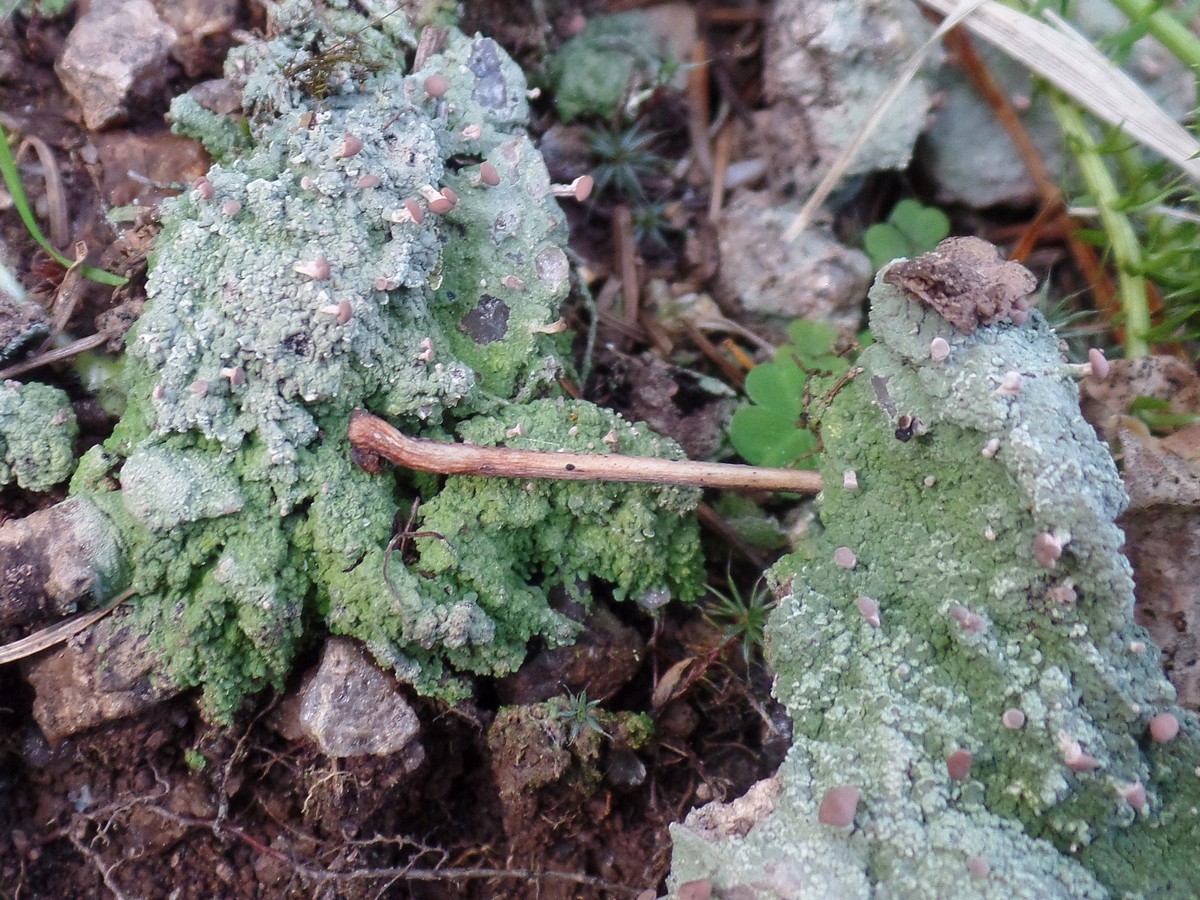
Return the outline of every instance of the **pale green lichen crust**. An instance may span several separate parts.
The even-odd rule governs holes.
[[[621,116],[621,103],[638,87],[658,82],[667,63],[662,59],[655,36],[640,12],[590,17],[583,31],[566,42],[547,60],[547,76],[554,93],[554,102],[560,119],[565,122],[589,115],[611,120]]]
[[[775,691],[794,717],[794,739],[771,815],[743,837],[714,837],[695,821],[677,828],[673,884],[710,876],[721,895],[739,884],[752,888],[748,896],[932,897],[1200,897],[1200,759],[1195,718],[1172,705],[1173,691],[1157,669],[1157,653],[1133,618],[1132,580],[1115,520],[1125,495],[1110,455],[1078,412],[1077,393],[1051,331],[1036,312],[1023,324],[999,323],[966,335],[880,278],[871,293],[873,345],[861,356],[862,374],[842,391],[820,423],[825,452],[820,538],[774,570],[782,598],[768,629],[768,655],[777,672]],[[844,785],[857,787],[861,796],[850,827],[822,824],[817,811],[828,790]],[[1178,736],[1160,743],[1148,731],[1156,713],[1181,724]],[[949,755],[970,769],[965,778],[951,778]],[[858,487],[845,487],[844,471],[854,470]]]
[[[659,523],[666,510],[682,515],[683,495],[645,491],[624,502],[613,489],[544,491],[543,524],[495,537],[487,559],[418,561],[410,572],[395,553],[387,585],[382,567],[397,511],[415,496],[410,477],[367,473],[352,463],[345,435],[351,409],[364,407],[414,433],[438,436],[523,417],[526,403],[554,392],[564,343],[557,311],[568,290],[565,220],[552,195],[545,166],[525,131],[528,109],[524,76],[494,41],[449,31],[442,50],[405,75],[402,54],[362,20],[336,12],[337,29],[305,2],[273,6],[275,39],[231,53],[226,75],[242,89],[252,149],[215,167],[190,190],[164,207],[144,313],[127,341],[129,407],[110,442],[90,455],[73,485],[117,521],[133,560],[140,621],[153,635],[165,675],[180,686],[203,685],[207,711],[226,719],[246,692],[281,682],[303,637],[320,625],[365,640],[381,661],[424,691],[453,697],[465,688],[457,672],[505,673],[518,666],[531,637],[566,640],[570,627],[544,606],[549,583],[585,572],[614,581],[620,593],[667,585],[684,595],[695,591],[694,523],[675,531]],[[612,527],[617,560],[538,536],[543,530],[591,541],[600,527]],[[456,496],[453,486],[428,512],[473,523],[493,512]],[[591,516],[574,533],[562,520],[575,501]],[[656,527],[653,553],[635,547],[638,533],[621,530]],[[452,547],[460,546],[459,526],[438,522]],[[612,424],[596,424],[588,439],[600,443]],[[692,563],[680,574],[665,568],[680,555]]]
[[[444,663],[458,670],[503,674],[514,671],[524,659],[529,640],[538,635],[551,646],[569,643],[580,626],[548,605],[548,587],[561,584],[584,600],[579,587],[594,578],[611,584],[618,600],[660,591],[684,600],[695,598],[705,579],[697,532],[689,515],[700,499],[695,489],[595,482],[566,482],[462,477],[448,479],[445,487],[421,508],[419,562],[406,570],[394,557],[384,580],[381,549],[351,573],[328,575],[330,627],[362,638],[379,658],[408,680],[421,684]],[[679,446],[588,403],[544,399],[511,406],[495,417],[479,417],[460,427],[460,436],[477,445],[570,452],[607,452],[615,446],[623,453],[681,458]],[[377,613],[381,597],[388,598],[390,616]]]
[[[14,381],[0,383],[0,487],[15,481],[23,490],[46,491],[69,478],[76,465],[75,444],[78,431],[74,411],[66,394],[59,389],[36,382],[25,384]]]

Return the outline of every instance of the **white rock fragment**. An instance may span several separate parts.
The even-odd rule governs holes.
[[[424,757],[420,744],[413,746],[419,734],[420,724],[417,716],[400,691],[394,679],[371,662],[355,642],[342,637],[332,637],[327,642],[318,667],[300,693],[299,723],[302,729],[328,756],[340,758],[370,755],[389,755],[408,749],[410,761],[415,750],[417,764]]]
[[[90,130],[99,130],[124,121],[137,104],[157,99],[170,76],[169,53],[177,38],[176,31],[162,20],[150,0],[111,0],[92,3],[72,29],[55,67],[64,87],[80,104],[85,124]]]

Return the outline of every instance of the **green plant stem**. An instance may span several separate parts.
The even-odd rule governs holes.
[[[1196,70],[1200,65],[1200,40],[1181,22],[1164,9],[1162,5],[1151,0],[1111,0],[1112,5],[1120,11],[1132,22],[1145,25],[1149,33],[1154,37],[1173,55],[1188,67]]]
[[[75,264],[58,251],[41,232],[33,212],[24,193],[16,163],[8,143],[8,135],[0,125],[0,173],[21,219],[25,227],[38,244],[57,262],[65,268],[69,269]],[[127,279],[92,266],[83,266],[80,271],[83,276],[91,280],[111,286],[121,286],[127,283]]]
[[[1121,194],[1078,107],[1056,91],[1049,91],[1049,96],[1059,125],[1097,207],[1100,220],[1109,242],[1117,274],[1118,290],[1124,315],[1124,341],[1126,356],[1132,358],[1149,356],[1150,349],[1144,335],[1151,329],[1146,279],[1136,273],[1141,271],[1142,254],[1133,226],[1127,217],[1119,211]]]

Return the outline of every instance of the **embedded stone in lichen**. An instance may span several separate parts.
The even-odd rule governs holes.
[[[480,297],[478,303],[460,320],[459,329],[477,344],[484,345],[504,338],[508,329],[509,306],[499,298],[485,294]]]

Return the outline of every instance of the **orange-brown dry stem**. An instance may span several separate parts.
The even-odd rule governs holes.
[[[556,453],[469,445],[408,437],[381,419],[358,409],[352,414],[348,436],[353,447],[385,458],[401,467],[444,474],[495,477],[628,482],[667,484],[734,490],[766,490],[814,494],[821,490],[821,479],[818,472],[608,454]]]

